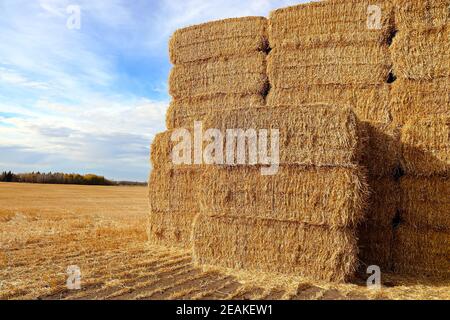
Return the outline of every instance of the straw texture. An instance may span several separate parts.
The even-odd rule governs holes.
[[[262,17],[250,17],[210,22],[176,31],[169,43],[170,58],[174,66],[169,77],[169,91],[173,98],[166,119],[168,131],[156,136],[151,148],[152,171],[149,183],[150,217],[149,238],[152,243],[192,249],[195,264],[308,277],[313,279],[339,282],[349,280],[357,270],[360,259],[362,265],[379,265],[383,271],[393,270],[403,274],[450,275],[450,204],[449,200],[450,134],[450,63],[449,0],[378,0],[331,0],[280,9],[271,13],[269,20]],[[193,121],[202,121],[203,130],[218,129],[224,134],[224,152],[229,128],[243,130],[248,164],[251,142],[244,132],[268,130],[267,149],[271,152],[271,130],[279,130],[280,169],[275,176],[261,175],[261,165],[228,163],[219,166],[187,165],[174,166],[171,153],[178,142],[170,139],[175,129],[186,128],[194,139]],[[369,27],[371,4],[381,8],[381,28],[375,29]],[[212,141],[202,140],[202,149]],[[389,47],[395,29],[399,31]],[[194,151],[189,156],[194,163]]]
[[[151,244],[184,249],[189,249],[192,247],[191,242],[191,238],[193,223],[197,213],[192,211],[188,212],[167,213],[155,212],[151,211],[149,217],[148,237]]]
[[[394,63],[395,74],[402,79],[429,80],[442,77],[450,77],[450,27],[446,24],[445,26],[437,28],[406,31],[400,32],[394,39],[391,49],[392,59]]]
[[[235,110],[224,110],[219,113],[211,113],[203,117],[203,130],[214,128],[222,131],[224,138],[224,150],[228,129],[240,129],[244,131],[248,129],[254,129],[258,135],[260,130],[268,129],[267,149],[271,147],[270,129],[279,129],[279,143],[280,165],[291,165],[344,166],[353,167],[361,161],[363,144],[367,140],[363,126],[360,124],[351,110],[322,105],[310,105],[303,108],[293,107],[277,108],[259,108]],[[171,140],[173,129],[164,133],[157,135],[152,146],[152,163],[156,166],[160,166],[171,161],[173,148],[179,142]],[[203,148],[211,142],[203,140]],[[193,138],[192,124],[188,129]],[[194,155],[191,151],[191,163],[194,163]],[[246,163],[248,164],[248,152],[246,152]]]
[[[244,55],[255,52],[266,50],[268,45],[267,40],[267,19],[263,17],[245,17],[243,18],[233,18],[210,22],[177,30],[172,36],[169,43],[169,53],[172,64],[179,64],[223,57]]]
[[[393,227],[395,219],[397,216],[400,205],[400,197],[401,195],[400,186],[396,179],[389,177],[377,177],[369,176],[368,181],[370,193],[367,203],[366,218],[358,228],[358,245],[360,250],[359,257],[363,267],[364,273],[368,265],[378,265],[384,272],[392,270],[392,248],[394,244],[394,231]]]
[[[266,73],[266,54],[261,52],[250,55],[228,58],[221,58],[217,60],[200,63],[185,64],[175,65],[170,74],[169,81],[169,92],[175,98],[191,98],[196,96],[218,94],[222,93],[227,94],[261,94],[266,90],[268,83]]]
[[[306,105],[302,107],[266,108],[259,108],[235,111],[235,110],[226,111],[205,117],[204,122],[205,128],[217,128],[223,130],[235,128],[260,130],[261,129],[278,129],[280,146],[280,164],[289,164],[327,166],[352,166],[360,161],[363,144],[366,138],[362,127],[353,112],[349,109],[343,109],[335,106],[316,104],[318,105]]]
[[[295,88],[307,84],[323,85],[327,84],[356,85],[381,84],[386,82],[392,68],[388,50],[382,47],[373,45],[366,45],[362,46],[341,46],[318,48],[313,48],[302,50],[293,50],[273,49],[268,56],[268,64],[267,71],[270,82],[273,87],[286,89]]]
[[[280,221],[293,221],[316,225],[324,225],[334,228],[354,226],[364,219],[365,200],[368,192],[364,177],[359,169],[335,168],[312,168],[282,167],[277,174],[272,176],[262,176],[257,167],[215,168],[206,169],[200,182],[202,186],[201,195],[201,212],[206,215],[213,216],[245,217],[252,218],[265,218]]]
[[[419,175],[448,175],[450,171],[450,117],[430,117],[417,120],[413,120],[407,123],[402,129],[401,140],[403,147],[403,155],[404,169],[408,174]]]
[[[221,112],[225,110],[244,109],[260,107],[265,106],[264,98],[260,95],[248,95],[218,94],[216,95],[193,98],[181,99],[172,101],[166,115],[166,124],[168,129],[192,127],[194,121],[201,121],[206,115],[217,112]]]
[[[400,142],[400,134],[397,128],[389,124],[370,122],[372,123],[366,122],[364,125],[368,138],[364,148],[362,164],[367,167],[369,175],[373,177],[393,177],[398,174],[400,166],[401,149]]]
[[[150,209],[148,235],[149,241],[153,244],[172,247],[187,249],[191,247],[191,239],[192,225],[194,218],[199,211],[199,207],[197,198],[199,185],[196,182],[201,175],[201,168],[196,167],[178,166],[174,166],[171,161],[170,155],[171,145],[168,144],[166,138],[167,133],[161,133],[156,136],[152,145],[151,156],[153,168],[150,174],[149,183],[149,201]]]
[[[293,106],[300,106],[305,104],[318,103],[334,104],[339,106],[352,108],[358,118],[362,121],[380,122],[387,123],[391,121],[390,92],[390,86],[385,83],[380,85],[363,85],[359,86],[353,85],[303,85],[293,88],[288,89],[276,88],[271,89],[267,98],[267,105],[272,107]]]
[[[394,0],[395,10],[395,19],[397,27],[401,30],[408,29],[420,29],[438,27],[448,24],[450,20],[449,8],[450,4],[450,0]]]
[[[174,166],[163,169],[153,169],[150,175],[149,192],[150,207],[152,212],[170,213],[183,212],[195,212],[199,211],[198,199],[197,198],[199,185],[198,180],[202,173],[201,169],[197,167],[185,167]]]
[[[401,226],[396,232],[396,244],[394,247],[394,271],[402,274],[439,276],[447,278],[450,274],[450,233],[427,230],[419,230],[405,226]]]
[[[152,143],[151,148],[151,162],[153,169],[158,169],[163,168],[167,170],[172,164],[172,156],[171,156],[174,145],[171,142],[171,132],[167,131],[166,132],[158,133],[155,137]]]
[[[388,177],[368,177],[368,182],[370,193],[367,202],[367,213],[365,216],[365,220],[363,224],[365,224],[371,227],[375,227],[378,229],[382,228],[386,229],[392,227],[393,221],[400,206],[400,201],[401,191],[399,183],[394,178]]]
[[[340,1],[329,1],[315,2],[279,9],[271,12],[269,20],[269,40],[272,48],[298,46],[308,46],[331,42],[346,43],[367,43],[370,41],[381,43],[386,42],[393,27],[393,9],[390,1],[376,1],[376,3],[366,0]],[[380,23],[381,29],[369,29],[368,24],[369,16],[368,12],[369,6],[375,4],[379,6],[382,14],[380,18]]]
[[[402,219],[410,225],[419,228],[430,228],[450,232],[450,179],[447,177],[416,177],[406,176],[401,178],[401,191],[402,189],[401,199]]]
[[[309,277],[322,280],[339,282],[347,280],[353,275],[357,267],[357,246],[355,234],[352,230],[331,230],[323,227],[309,226],[301,224],[268,220],[222,217],[211,217],[200,215],[195,223],[193,235],[194,249],[194,260],[196,264],[205,265],[214,265],[228,268],[252,270],[259,272],[279,273],[283,274]]]
[[[394,230],[391,228],[382,228],[372,225],[368,225],[364,224],[359,227],[358,231],[359,241],[358,239],[359,253],[359,258],[361,262],[361,269],[365,272],[368,266],[375,265],[379,266],[382,272],[391,271],[393,266],[392,257],[392,250],[394,242]]]
[[[398,125],[403,125],[407,122],[415,118],[422,118],[432,116],[446,116],[450,117],[450,78],[439,78],[431,80],[398,80],[392,84],[392,114],[394,122]]]

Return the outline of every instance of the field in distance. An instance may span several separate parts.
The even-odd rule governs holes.
[[[0,299],[399,299],[403,298],[420,299],[449,299],[450,284],[413,279],[406,279],[387,274],[383,276],[384,288],[380,291],[367,290],[363,280],[353,284],[339,285],[312,282],[300,279],[279,278],[271,281],[241,273],[227,273],[217,270],[202,270],[194,266],[188,252],[151,246],[147,242],[146,230],[148,207],[146,187],[116,187],[0,183]],[[66,285],[68,266],[78,266],[81,272],[81,290],[69,290]]]

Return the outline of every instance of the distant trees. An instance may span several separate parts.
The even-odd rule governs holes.
[[[10,171],[8,172],[4,171],[0,176],[0,181],[3,182],[16,182],[17,176]]]
[[[5,171],[0,174],[0,182],[14,182],[31,183],[54,184],[66,184],[89,185],[117,185],[117,183],[109,180],[102,176],[91,174],[82,175],[78,174],[52,173],[53,172],[45,173],[35,172],[27,173],[15,174],[10,171],[8,172]]]

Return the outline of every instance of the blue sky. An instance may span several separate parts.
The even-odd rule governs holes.
[[[167,80],[171,66],[168,59],[167,44],[171,33],[178,28],[215,19],[253,15],[267,15],[271,9],[308,1],[274,0],[207,0],[67,0],[0,0],[0,171],[11,170],[17,172],[38,171],[56,171],[100,174],[112,179],[146,181],[149,170],[149,146],[155,134],[165,130],[165,113],[170,100],[168,93]],[[78,5],[82,11],[80,29],[68,29],[67,22],[72,14],[66,10],[69,5]]]

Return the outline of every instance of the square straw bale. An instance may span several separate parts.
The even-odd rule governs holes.
[[[387,43],[390,33],[393,28],[393,10],[391,1],[383,0],[374,2],[367,0],[358,0],[348,1],[339,0],[335,1],[330,1],[312,2],[275,10],[270,14],[269,23],[269,41],[272,48],[299,46],[313,46],[331,43],[349,44],[375,42],[373,43]],[[381,11],[380,24],[380,28],[369,28],[368,21],[370,19],[369,10],[369,5],[378,5]]]
[[[370,45],[364,45],[358,46],[338,46],[300,50],[273,49],[268,56],[268,62],[267,71],[270,83],[273,87],[285,89],[295,88],[305,84],[324,85],[328,84],[343,85],[379,85],[387,82],[392,66],[388,49],[380,46]]]
[[[261,107],[266,104],[262,95],[254,94],[250,95],[228,94],[215,94],[217,95],[203,96],[195,98],[177,99],[173,100],[170,105],[166,115],[166,124],[168,129],[172,129],[192,126],[194,121],[202,121],[205,115],[215,112],[220,112],[224,110],[250,108]]]
[[[294,88],[286,89],[272,87],[267,97],[267,105],[275,107],[288,106],[295,106],[314,103],[318,103],[335,104],[344,107],[351,107],[361,121],[383,122],[386,123],[391,121],[390,92],[390,85],[386,84],[374,85],[343,85],[302,85]]]
[[[312,279],[339,282],[345,281],[353,276],[357,267],[357,245],[355,232],[351,229],[333,230],[322,227],[312,226],[291,222],[284,222],[273,220],[268,220],[225,217],[211,217],[199,215],[194,225],[193,237],[194,251],[194,262],[198,265],[209,265],[242,270],[308,277]]]
[[[173,64],[179,64],[230,56],[237,56],[266,50],[268,46],[267,31],[267,19],[263,17],[241,17],[209,22],[180,29],[176,31],[172,36],[169,43],[169,51],[170,59]]]
[[[224,168],[210,167],[206,169],[201,179],[200,201],[201,213],[210,216],[246,217],[251,218],[263,218],[281,221],[289,221],[328,226],[332,228],[339,228],[353,226],[364,220],[365,210],[365,204],[368,192],[365,178],[359,169],[332,167],[321,168],[290,166],[282,167],[276,175],[270,176],[262,176],[257,166],[250,167],[243,166],[241,167],[228,167]]]
[[[268,82],[266,74],[266,53],[259,52],[251,55],[228,58],[222,58],[217,60],[187,64],[175,65],[171,71],[169,78],[169,91],[172,96],[177,99],[190,98],[197,96],[217,94],[262,94],[267,90]]]
[[[450,275],[450,233],[423,229],[416,229],[405,225],[397,229],[395,235],[395,241],[393,253],[393,264],[394,272],[402,274],[417,276],[428,276],[447,279]]]
[[[213,113],[204,119],[204,128],[216,128],[224,132],[228,129],[233,129],[237,128],[242,130],[253,129],[257,131],[264,129],[269,130],[269,136],[271,129],[279,130],[280,164],[288,164],[327,166],[353,166],[361,160],[363,145],[366,139],[364,129],[353,112],[349,109],[329,105],[317,104],[292,107],[275,108],[271,107],[224,111],[220,113]]]
[[[450,77],[450,26],[446,25],[443,27],[399,32],[395,38],[391,47],[391,52],[394,70],[394,72],[399,79],[428,80],[443,77]]]

